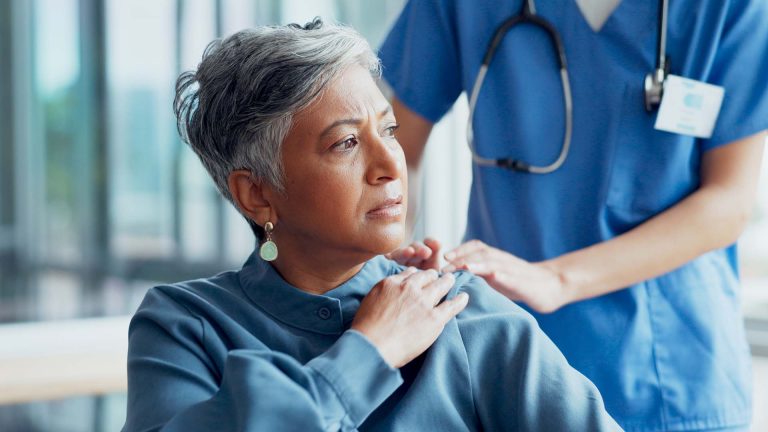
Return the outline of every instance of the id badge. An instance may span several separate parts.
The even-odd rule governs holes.
[[[702,138],[710,138],[714,129],[724,97],[724,88],[722,87],[674,75],[668,75],[665,82],[664,92],[654,128],[658,130]]]

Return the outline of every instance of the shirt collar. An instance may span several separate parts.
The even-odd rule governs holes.
[[[240,283],[246,295],[254,304],[277,320],[300,329],[323,334],[340,334],[348,328],[362,300],[376,283],[388,276],[399,272],[399,266],[380,255],[366,262],[360,271],[346,282],[322,295],[310,294],[291,285],[281,277],[277,271],[254,252],[248,259],[239,273]]]

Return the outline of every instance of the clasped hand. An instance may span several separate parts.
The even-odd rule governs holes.
[[[411,267],[399,274],[387,277],[374,286],[362,302],[350,327],[364,334],[379,351],[382,357],[390,366],[398,368],[408,363],[429,348],[442,332],[447,322],[464,309],[468,302],[468,294],[461,293],[449,300],[440,302],[454,285],[455,279],[451,273],[440,275],[434,270],[421,271]]]
[[[444,257],[448,264],[439,270],[446,272],[452,272],[458,270],[466,270],[484,278],[489,285],[512,300],[523,302],[534,310],[543,313],[552,312],[570,302],[566,286],[558,272],[547,262],[531,263],[499,249],[490,246],[479,240],[471,240],[446,253]],[[414,242],[410,245],[390,253],[386,256],[403,265],[413,266],[420,269],[439,269],[440,245],[438,241],[428,238],[422,242]]]

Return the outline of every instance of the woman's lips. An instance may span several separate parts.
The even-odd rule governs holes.
[[[402,195],[397,197],[385,200],[381,203],[375,208],[367,212],[367,217],[378,218],[389,218],[396,217],[400,216],[403,212]]]

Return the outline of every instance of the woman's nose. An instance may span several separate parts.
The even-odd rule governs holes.
[[[366,177],[370,184],[377,184],[384,183],[400,178],[402,174],[405,164],[403,151],[399,144],[394,137],[381,137],[377,134],[371,138],[371,143],[368,147],[369,151]]]

